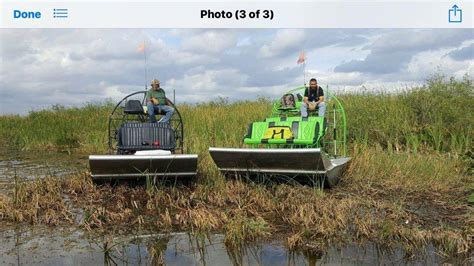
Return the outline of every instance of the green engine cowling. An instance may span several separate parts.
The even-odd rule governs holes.
[[[244,144],[250,145],[269,144],[295,145],[309,147],[321,147],[321,142],[326,130],[327,123],[323,117],[312,116],[312,117],[303,118],[299,116],[292,117],[274,117],[265,119],[263,122],[255,122],[249,125],[248,133],[244,138]],[[281,134],[287,132],[290,134]],[[283,130],[286,128],[290,130]]]

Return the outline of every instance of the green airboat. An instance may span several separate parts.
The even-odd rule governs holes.
[[[306,87],[300,87],[286,93],[282,98],[274,102],[271,115],[262,121],[254,122],[249,125],[247,134],[243,138],[243,148],[221,148],[211,147],[209,151],[212,158],[221,172],[227,176],[238,176],[248,178],[252,180],[271,178],[281,179],[287,181],[322,181],[326,186],[331,187],[337,184],[350,159],[347,155],[347,145],[346,117],[343,107],[339,100],[326,89],[325,103],[326,107],[325,117],[319,117],[317,109],[309,112],[307,117],[302,117],[300,111]]]

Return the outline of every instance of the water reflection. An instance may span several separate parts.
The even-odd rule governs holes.
[[[6,155],[0,152],[0,191],[4,191],[15,182],[15,178],[20,178],[24,180],[31,180],[37,178],[43,178],[46,176],[62,176],[68,174],[79,172],[84,169],[87,161],[80,156],[76,156],[64,154],[52,153],[45,152],[40,154],[30,154],[20,153],[17,151],[12,151],[10,154]]]
[[[411,264],[426,265],[440,264],[446,261],[436,254],[431,246],[424,253],[410,258],[400,249],[394,249],[390,250],[382,249],[373,244],[357,245],[346,245],[342,247],[331,247],[326,252],[317,254],[301,251],[291,252],[279,241],[269,242],[249,245],[238,248],[228,248],[224,243],[224,236],[219,234],[207,235],[190,235],[185,233],[163,234],[155,234],[115,237],[111,236],[91,237],[78,230],[66,231],[57,230],[51,231],[45,228],[25,231],[18,229],[11,229],[0,232],[0,238],[3,243],[0,248],[1,259],[0,264],[23,265],[162,265],[311,265],[340,265],[349,264],[378,265],[382,264],[387,265]],[[468,259],[454,258],[447,261],[456,264],[468,264]]]

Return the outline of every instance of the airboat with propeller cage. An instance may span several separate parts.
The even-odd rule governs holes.
[[[326,111],[325,116],[318,116],[318,109],[310,110],[307,117],[301,117],[300,108],[303,103],[303,96],[307,87],[303,86],[287,92],[283,97],[274,102],[271,115],[262,121],[253,122],[248,127],[247,133],[243,138],[242,148],[211,147],[209,151],[220,172],[226,176],[243,177],[253,180],[264,180],[268,178],[300,182],[317,181],[331,187],[337,184],[350,159],[347,155],[347,143],[346,116],[341,102],[332,94],[326,90]]]
[[[166,98],[170,106],[174,108],[174,112],[170,120],[166,123],[160,122],[151,123],[148,116],[146,102],[146,91],[138,91],[127,96],[117,103],[110,115],[108,121],[108,139],[109,155],[89,155],[89,162],[92,179],[96,181],[110,181],[124,179],[128,180],[150,178],[155,181],[165,179],[189,179],[196,176],[198,155],[194,154],[184,154],[184,127],[182,118],[178,109],[170,99]],[[161,116],[166,114],[159,112],[155,114]]]

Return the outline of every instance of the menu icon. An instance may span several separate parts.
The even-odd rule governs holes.
[[[56,18],[67,18],[68,16],[68,9],[64,8],[57,8],[53,9],[53,17]]]

